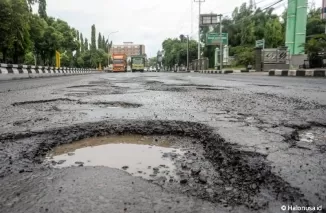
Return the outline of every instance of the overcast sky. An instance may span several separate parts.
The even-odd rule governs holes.
[[[110,36],[110,40],[115,44],[121,44],[125,41],[131,41],[138,44],[144,44],[146,47],[146,52],[149,57],[153,57],[161,47],[162,41],[169,37],[176,37],[182,34],[188,34],[197,40],[198,20],[198,3],[194,3],[193,0],[47,0],[47,11],[48,15],[65,20],[73,27],[82,32],[84,36],[90,40],[91,30],[91,25],[95,23],[97,32],[101,32],[107,37],[110,32],[119,31],[119,32]],[[221,13],[225,15],[230,15],[234,8],[241,5],[246,0],[206,0],[202,5],[202,13]],[[257,6],[262,7],[268,6],[277,0],[256,0]],[[284,10],[287,0],[282,3],[278,4],[278,11]],[[321,3],[316,5],[318,7]]]

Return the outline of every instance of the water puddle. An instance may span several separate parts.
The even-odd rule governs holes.
[[[305,142],[311,143],[313,142],[315,138],[314,134],[310,132],[306,132],[306,133],[300,135],[300,141]]]
[[[304,130],[299,132],[299,141],[297,141],[296,145],[301,148],[307,148],[307,149],[320,151],[321,153],[325,153],[326,151],[326,129],[323,127],[312,127],[312,128],[308,130]]]
[[[141,177],[150,180],[155,180],[160,179],[171,182],[179,180],[175,163],[179,159],[184,155],[185,151],[172,146],[173,142],[165,138],[152,136],[128,135],[119,136],[113,135],[114,136],[109,136],[86,139],[69,144],[62,145],[57,147],[50,152],[46,158],[46,163],[50,163],[56,168],[60,168],[74,166],[105,166],[124,170],[132,175]]]

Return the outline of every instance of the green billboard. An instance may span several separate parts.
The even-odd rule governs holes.
[[[222,33],[222,36],[220,36],[220,33],[207,33],[206,36],[206,45],[219,45],[221,40],[222,40],[222,44],[224,45],[228,45],[228,33]]]

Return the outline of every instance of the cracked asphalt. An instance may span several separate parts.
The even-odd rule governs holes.
[[[324,207],[314,212],[326,212],[326,79],[277,77],[241,75],[209,75],[194,73],[103,73],[103,74],[36,79],[5,81],[0,82],[0,206],[1,212],[291,212],[281,210],[282,205]],[[177,184],[171,187],[132,176],[121,170],[99,166],[56,169],[42,165],[45,154],[58,145],[68,143],[90,137],[127,133],[150,135],[172,135],[184,138],[180,144],[193,144],[194,152],[201,153],[201,157],[194,158],[190,152],[181,163],[191,160],[203,170],[204,166],[209,179],[203,183],[201,176],[193,173],[194,165],[188,165],[189,175],[186,179],[187,184]]]

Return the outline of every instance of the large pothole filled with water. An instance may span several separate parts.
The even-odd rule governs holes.
[[[46,157],[46,163],[50,163],[53,167],[58,168],[74,166],[106,166],[112,168],[120,169],[125,171],[132,175],[141,177],[150,180],[155,180],[158,178],[162,180],[167,180],[170,182],[179,181],[181,175],[177,168],[177,162],[182,161],[185,153],[189,148],[181,148],[177,145],[176,138],[171,137],[153,136],[129,135],[112,135],[110,136],[98,137],[85,139],[68,144],[61,145],[53,149]]]
[[[62,168],[78,166],[74,170],[84,170],[90,167],[100,170],[104,167],[110,167],[125,171],[136,178],[142,178],[159,185],[165,190],[176,193],[181,193],[214,202],[221,203],[225,206],[234,206],[243,205],[250,208],[259,209],[279,209],[281,198],[282,203],[308,204],[301,193],[272,172],[270,166],[266,160],[266,156],[253,152],[241,151],[235,146],[227,142],[206,125],[192,122],[168,121],[113,120],[93,123],[80,124],[69,127],[55,129],[43,132],[30,132],[25,134],[0,136],[0,140],[11,145],[3,147],[3,153],[12,153],[13,147],[18,146],[13,150],[21,150],[16,156],[12,157],[13,154],[0,157],[0,176],[16,172],[20,173],[51,170],[57,172],[68,171],[72,168]]]

